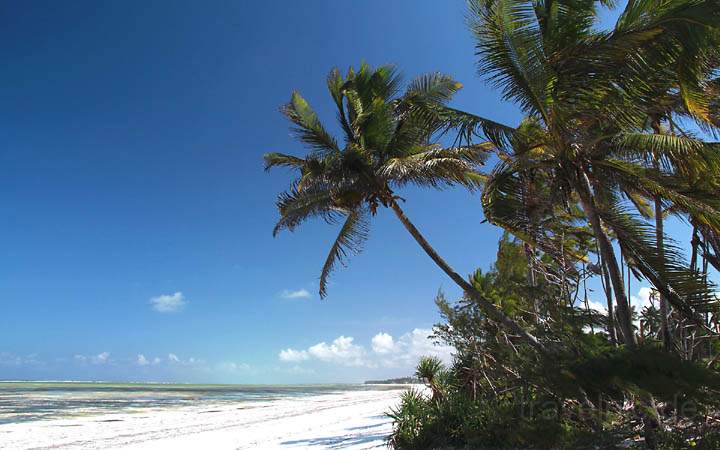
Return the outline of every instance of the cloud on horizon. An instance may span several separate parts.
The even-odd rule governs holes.
[[[371,340],[370,344],[371,350],[355,343],[354,338],[341,335],[328,344],[324,341],[304,349],[297,349],[289,348],[281,350],[278,354],[279,361],[289,363],[302,363],[308,361],[314,361],[348,367],[365,367],[369,368],[386,367],[413,369],[421,356],[436,356],[446,363],[451,362],[453,349],[445,345],[435,345],[431,336],[433,330],[416,328],[396,339],[390,334],[383,332],[377,333]]]
[[[183,293],[178,291],[173,294],[165,294],[150,298],[150,300],[153,310],[162,313],[172,313],[177,312],[183,309],[187,303]]]
[[[110,360],[110,353],[106,351],[99,354],[87,356],[79,354],[75,354],[73,358],[76,361],[84,364],[87,363],[99,365],[107,364]]]

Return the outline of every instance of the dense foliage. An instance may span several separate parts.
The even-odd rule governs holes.
[[[605,329],[606,317],[585,307],[583,301],[557,283],[544,279],[533,289],[527,289],[529,268],[523,245],[506,236],[500,241],[495,265],[487,273],[475,272],[472,282],[488,296],[496,300],[512,317],[522,321],[555,350],[552,358],[546,358],[521,343],[486,318],[470,297],[451,304],[441,296],[436,300],[445,321],[436,327],[436,338],[454,347],[457,351],[453,364],[446,368],[437,360],[426,358],[419,363],[417,375],[429,385],[431,394],[410,391],[404,395],[401,405],[391,413],[396,425],[391,441],[394,447],[405,449],[436,448],[611,448],[639,441],[640,422],[626,402],[643,396],[656,399],[664,423],[674,426],[659,431],[658,444],[661,448],[696,448],[715,448],[720,441],[720,430],[711,420],[720,405],[720,374],[703,364],[688,361],[661,349],[659,342],[647,343],[635,349],[613,346]]]

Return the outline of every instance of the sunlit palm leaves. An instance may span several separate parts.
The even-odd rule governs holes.
[[[328,75],[327,86],[337,110],[337,117],[344,136],[343,145],[330,135],[306,100],[297,92],[293,93],[290,102],[281,109],[293,124],[293,133],[311,152],[304,158],[278,153],[265,154],[266,168],[288,167],[298,172],[291,189],[278,197],[280,217],[274,231],[292,230],[309,218],[321,218],[330,223],[343,223],[322,270],[320,280],[320,294],[324,297],[327,292],[327,280],[337,263],[344,263],[348,255],[360,251],[369,231],[368,217],[380,207],[395,201],[394,190],[409,184],[439,188],[458,184],[471,188],[477,187],[485,180],[477,171],[490,148],[487,144],[444,148],[432,140],[447,124],[437,116],[444,112],[444,105],[461,86],[449,76],[435,73],[421,76],[410,82],[404,92],[400,95],[400,79],[394,66],[382,66],[374,69],[363,63],[357,71],[351,68],[344,78],[337,69]]]
[[[691,136],[659,135],[645,132],[648,114],[662,114],[677,109],[705,124],[712,124],[709,76],[717,65],[717,44],[720,9],[715,1],[629,2],[613,30],[599,30],[595,1],[564,1],[476,0],[470,2],[471,29],[475,37],[480,74],[500,89],[504,97],[518,104],[529,118],[503,142],[495,141],[503,161],[492,173],[482,198],[487,218],[550,254],[565,257],[572,255],[573,241],[583,245],[586,230],[577,209],[578,193],[591,196],[584,206],[598,209],[588,218],[599,217],[605,223],[595,229],[604,229],[617,237],[622,249],[637,256],[631,262],[650,282],[674,286],[673,301],[688,315],[691,299],[701,298],[710,288],[697,286],[695,281],[681,284],[680,268],[684,263],[670,248],[666,262],[651,253],[655,244],[633,216],[612,214],[624,199],[647,217],[652,213],[644,199],[660,195],[669,211],[688,214],[711,229],[720,229],[717,187],[690,185],[686,178],[720,172],[718,146],[701,142]],[[462,134],[475,125],[469,117],[460,128]],[[614,285],[623,291],[617,276]],[[659,158],[660,172],[653,164]]]

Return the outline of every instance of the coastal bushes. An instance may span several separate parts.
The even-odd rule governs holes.
[[[548,448],[618,448],[643,444],[644,423],[630,405],[640,397],[653,398],[654,409],[645,413],[655,415],[663,426],[657,430],[657,445],[661,448],[717,448],[720,427],[715,423],[720,405],[720,373],[707,367],[707,361],[687,361],[662,349],[659,341],[647,342],[635,349],[613,346],[603,328],[604,317],[567,297],[565,305],[552,302],[563,289],[551,282],[542,282],[533,290],[526,289],[528,268],[522,244],[505,235],[499,244],[496,262],[489,272],[474,274],[473,279],[478,288],[504,305],[514,318],[525,323],[553,349],[552,358],[547,358],[495,325],[466,297],[452,304],[441,296],[436,300],[445,321],[436,326],[436,339],[456,348],[454,363],[448,368],[435,359],[425,358],[419,362],[416,375],[429,386],[431,394],[425,395],[417,391],[407,391],[398,407],[389,413],[396,423],[389,444],[399,449],[468,448]]]

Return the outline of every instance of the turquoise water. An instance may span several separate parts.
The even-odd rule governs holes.
[[[358,384],[312,385],[204,385],[182,384],[134,384],[67,382],[0,382],[0,424],[57,418],[63,418],[111,412],[127,412],[183,406],[215,405],[244,403],[251,407],[252,402],[273,400],[285,398],[363,390],[392,390],[398,387],[386,386],[370,386]]]

